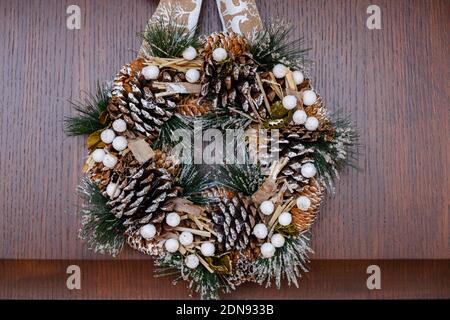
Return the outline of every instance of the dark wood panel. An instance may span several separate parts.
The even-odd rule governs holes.
[[[449,52],[450,2],[445,0],[377,1],[382,11],[382,30],[371,31],[365,27],[366,7],[374,1],[364,0],[327,0],[281,1],[259,0],[258,4],[263,17],[280,17],[295,23],[295,36],[303,35],[312,50],[311,55],[316,64],[311,74],[316,87],[332,111],[340,108],[351,116],[361,130],[364,156],[360,160],[361,171],[346,171],[337,186],[335,195],[328,197],[313,231],[313,247],[316,252],[315,259],[348,259],[449,258],[449,190],[448,103],[450,96]],[[0,69],[3,87],[0,114],[0,213],[0,259],[29,259],[106,258],[90,252],[76,238],[78,219],[74,213],[79,204],[74,191],[78,181],[85,151],[83,139],[69,139],[64,137],[61,120],[72,112],[66,100],[79,98],[81,90],[91,90],[97,82],[110,79],[121,65],[133,58],[141,42],[137,36],[156,7],[157,1],[139,0],[125,2],[116,0],[76,1],[83,13],[82,30],[74,31],[65,29],[66,7],[74,1],[44,0],[0,1]],[[213,1],[204,1],[201,29],[206,32],[219,30],[219,20]],[[120,258],[148,259],[126,250]]]
[[[188,291],[184,282],[172,286],[170,278],[160,278],[156,281],[152,276],[153,269],[150,261],[34,261],[0,261],[0,299],[165,299],[188,299]],[[223,294],[222,299],[367,299],[396,298],[406,299],[425,298],[450,298],[450,262],[441,260],[429,261],[408,260],[394,261],[326,261],[320,260],[311,262],[310,271],[299,283],[299,288],[284,286],[280,291],[273,287],[265,289],[255,284],[247,284],[230,294]],[[66,286],[67,275],[66,270],[71,263],[79,265],[81,272],[81,290],[68,290]],[[369,290],[366,285],[367,278],[366,269],[371,264],[377,264],[381,270],[381,290]]]

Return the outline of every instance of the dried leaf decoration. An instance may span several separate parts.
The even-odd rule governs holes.
[[[296,236],[299,234],[299,230],[292,224],[291,224],[287,226],[282,226],[278,224],[277,225],[275,228],[276,232],[286,237],[292,236]]]
[[[230,258],[229,253],[227,253],[219,256],[209,257],[205,257],[205,259],[208,263],[211,269],[219,273],[226,274],[231,274],[232,272],[232,263]]]
[[[106,125],[110,120],[109,113],[106,111],[104,111],[100,114],[99,119],[100,123],[104,125]]]
[[[103,148],[107,145],[105,143],[101,141],[100,135],[103,130],[104,129],[101,129],[94,132],[88,136],[86,143],[88,149],[91,150],[99,148]]]

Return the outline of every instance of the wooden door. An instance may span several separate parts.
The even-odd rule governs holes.
[[[312,245],[315,250],[309,272],[300,283],[300,288],[265,289],[255,285],[246,285],[223,298],[394,298],[450,297],[449,203],[450,185],[449,171],[450,31],[450,2],[446,0],[286,0],[280,1],[258,0],[262,18],[278,17],[293,22],[296,36],[304,37],[315,65],[311,77],[330,110],[341,110],[349,115],[360,129],[363,154],[359,161],[360,171],[346,170],[336,188],[336,194],[328,196],[312,232]],[[88,251],[85,245],[77,239],[78,220],[75,211],[80,204],[75,192],[85,154],[84,139],[68,139],[63,132],[63,119],[72,112],[68,100],[78,99],[83,91],[89,91],[100,81],[110,80],[119,68],[134,57],[140,45],[139,33],[157,6],[157,1],[75,0],[82,13],[81,30],[69,30],[66,26],[66,8],[75,1],[46,0],[0,1],[0,62],[2,103],[0,109],[0,298],[184,298],[188,296],[184,283],[172,287],[170,279],[153,279],[152,264],[147,257],[128,250],[115,259]],[[207,0],[204,4],[200,30],[208,33],[220,28],[219,17],[213,1]],[[66,289],[66,267],[72,264],[80,265],[82,272],[82,290]],[[366,285],[368,265],[379,265],[382,276],[382,290],[369,290]],[[366,25],[368,6],[374,4],[381,8],[381,30],[370,30]]]

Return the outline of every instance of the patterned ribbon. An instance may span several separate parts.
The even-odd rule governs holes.
[[[162,19],[165,21],[174,20],[181,25],[185,25],[188,30],[193,30],[197,25],[201,9],[202,0],[161,0],[157,7],[155,12],[148,22],[147,26],[156,21]],[[141,56],[146,45],[143,41],[139,54]]]
[[[232,31],[250,38],[258,30],[262,29],[262,23],[255,0],[216,0],[222,25],[225,31]],[[200,14],[202,4],[202,0],[161,0],[155,12],[148,22],[147,26],[152,23],[160,19],[167,20],[175,20],[180,24],[185,25],[188,30],[194,29],[197,25]],[[139,54],[142,55],[146,45],[143,41]]]
[[[255,0],[216,0],[217,5],[224,30],[234,32],[245,36],[251,38],[254,33],[262,28],[262,21],[259,14]]]

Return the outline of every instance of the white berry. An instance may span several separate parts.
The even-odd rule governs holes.
[[[260,206],[260,211],[265,215],[271,215],[274,211],[274,203],[272,201],[268,200],[262,202]]]
[[[273,235],[271,239],[271,243],[275,248],[279,248],[283,247],[283,246],[285,242],[285,238],[281,234],[277,233]]]
[[[140,234],[144,239],[149,240],[153,238],[156,234],[156,229],[154,225],[152,224],[146,224],[140,228]]]
[[[158,79],[160,71],[158,67],[153,65],[149,66],[147,66],[142,69],[142,74],[146,80],[154,80]]]
[[[179,241],[182,245],[187,246],[191,245],[193,242],[193,234],[191,232],[185,231],[181,233],[179,237]]]
[[[221,48],[216,48],[213,52],[213,58],[216,62],[220,62],[225,60],[228,56],[228,54],[225,49]]]
[[[311,90],[307,90],[303,92],[303,104],[307,106],[311,106],[312,105],[316,102],[317,98],[317,96],[315,92]]]
[[[311,200],[307,197],[305,196],[301,196],[297,198],[296,202],[298,209],[302,210],[303,211],[307,211],[309,208],[311,204]]]
[[[186,73],[186,80],[190,83],[196,83],[200,78],[200,72],[196,69],[188,69]]]
[[[311,178],[316,175],[317,171],[313,163],[308,162],[308,163],[303,164],[301,168],[301,174],[306,178]]]
[[[275,77],[279,79],[284,78],[286,75],[288,71],[288,69],[285,65],[281,64],[276,64],[278,65],[275,65],[272,71]]]
[[[270,258],[274,256],[275,252],[275,246],[270,243],[264,243],[261,247],[261,253],[264,258]]]
[[[113,130],[109,129],[106,129],[102,131],[100,135],[101,140],[105,143],[108,144],[112,143],[116,135],[115,134]]]
[[[214,255],[215,251],[215,247],[214,244],[207,242],[209,243],[203,243],[201,246],[201,253],[204,255],[202,256],[208,257]]]
[[[98,163],[102,162],[106,153],[105,152],[103,149],[97,149],[92,152],[92,159],[95,160],[93,161]]]
[[[118,160],[117,159],[115,156],[108,154],[106,154],[103,159],[103,165],[106,167],[111,169],[114,168],[117,163]]]
[[[164,244],[166,251],[171,252],[169,253],[173,253],[177,251],[178,251],[179,247],[179,243],[177,239],[173,238],[169,238],[171,239],[167,239]]]
[[[287,109],[287,110],[291,110],[295,108],[297,105],[297,98],[293,95],[288,95],[284,97],[282,101],[283,107]]]
[[[300,71],[294,71],[292,75],[293,75],[293,78],[296,85],[300,85],[304,80],[304,76],[302,72]]]
[[[115,138],[112,143],[113,148],[118,151],[122,151],[126,149],[128,144],[127,140],[126,138],[122,136],[119,136]]]
[[[187,256],[186,255],[185,262],[186,266],[191,269],[196,269],[199,264],[199,259],[195,254],[191,254]]]
[[[194,60],[196,58],[197,54],[197,52],[195,48],[191,46],[185,49],[182,54],[183,58],[187,60]]]
[[[278,223],[282,226],[288,226],[292,221],[292,215],[288,212],[282,212],[278,218]]]
[[[114,131],[121,133],[125,131],[126,131],[127,127],[126,122],[122,119],[116,119],[112,124],[112,128],[113,126]]]
[[[268,230],[266,225],[262,223],[258,223],[260,224],[256,224],[253,230],[253,234],[254,234],[256,238],[260,239],[264,239],[266,238],[268,234]]]
[[[293,115],[293,120],[295,124],[303,124],[305,123],[307,119],[307,115],[305,111],[303,110],[296,110]]]
[[[106,189],[106,191],[107,195],[111,198],[115,198],[119,196],[121,191],[120,190],[118,187],[119,186],[115,183],[109,183]]]
[[[181,219],[179,215],[175,212],[171,212],[173,213],[169,213],[166,217],[166,222],[169,226],[174,227],[178,226],[180,223]]]
[[[319,126],[319,122],[317,118],[313,117],[308,117],[305,123],[305,128],[310,131],[316,131]]]

